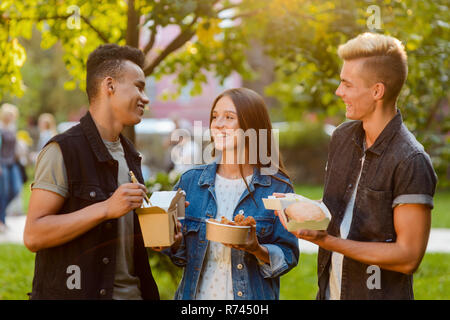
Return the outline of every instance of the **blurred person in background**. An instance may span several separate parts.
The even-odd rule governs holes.
[[[170,137],[172,144],[176,144],[171,147],[170,152],[171,162],[173,163],[172,174],[176,174],[181,175],[186,171],[201,163],[202,160],[201,147],[196,143],[192,134],[192,128],[189,123],[183,126],[178,126],[172,133]]]
[[[18,167],[21,174],[22,183],[24,184],[28,181],[28,177],[26,169],[32,162],[32,153],[30,152],[30,148],[33,144],[33,140],[28,132],[24,130],[19,130],[16,135],[17,142],[16,143],[16,164]],[[17,195],[11,201],[8,205],[6,209],[6,216],[16,216],[23,215],[24,213],[22,197],[22,192],[24,188],[22,187]]]
[[[23,183],[21,172],[17,161],[17,157],[16,153],[17,149],[16,127],[16,123],[19,113],[17,107],[11,104],[5,103],[0,107],[0,232],[4,232],[6,229],[6,209],[9,204],[21,190]]]
[[[54,117],[52,114],[48,113],[44,113],[39,116],[38,121],[39,134],[39,138],[37,146],[37,151],[40,151],[51,138],[57,134],[56,126],[56,122]]]

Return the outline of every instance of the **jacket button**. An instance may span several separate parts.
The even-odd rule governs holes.
[[[102,260],[105,265],[109,263],[110,262],[109,258],[105,257],[102,259]]]
[[[238,264],[237,267],[237,269],[242,270],[243,269],[243,265],[242,264]]]
[[[96,196],[96,195],[95,191],[91,191],[89,195],[90,195],[91,198],[95,198]]]
[[[99,295],[105,296],[106,294],[106,290],[105,289],[101,289],[99,293],[101,294]]]
[[[240,297],[244,296],[242,295],[244,294],[240,291],[238,291],[237,295]]]
[[[240,209],[238,213],[240,214],[244,214],[244,210],[241,209],[241,211]]]

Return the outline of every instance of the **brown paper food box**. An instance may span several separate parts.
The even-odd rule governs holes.
[[[180,188],[176,191],[168,191],[154,192],[150,199],[152,206],[147,206],[144,203],[141,208],[135,209],[138,216],[141,229],[143,236],[145,247],[170,246],[175,242],[174,237],[177,231],[177,219],[185,217],[185,193]]]
[[[206,239],[222,243],[241,245],[247,243],[250,226],[234,226],[221,224],[217,221],[207,221],[206,228]]]

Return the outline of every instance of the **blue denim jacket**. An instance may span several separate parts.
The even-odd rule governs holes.
[[[259,243],[268,249],[271,264],[262,263],[253,255],[241,250],[231,249],[231,256],[234,300],[279,299],[280,276],[286,273],[297,265],[299,256],[298,242],[297,238],[285,230],[279,220],[271,210],[266,210],[261,199],[266,198],[275,192],[286,193],[294,192],[290,186],[269,176],[260,174],[259,169],[255,169],[249,187],[257,203],[257,207],[247,189],[243,193],[234,211],[233,216],[240,213],[253,216],[256,221],[256,231]],[[211,164],[198,166],[184,173],[181,177],[174,189],[181,188],[186,192],[186,199],[190,204],[186,209],[186,216],[183,222],[183,239],[178,251],[172,254],[169,248],[165,252],[177,266],[184,267],[183,276],[175,295],[175,299],[195,299],[199,278],[207,250],[208,242],[206,238],[206,219],[216,218],[217,207],[215,191],[215,178],[217,166],[215,162]],[[282,174],[276,174],[278,178],[288,181]]]

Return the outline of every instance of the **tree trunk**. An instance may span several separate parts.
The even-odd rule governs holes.
[[[135,8],[135,0],[128,0],[127,28],[126,35],[126,44],[133,47],[138,48],[139,46],[139,30],[138,26],[139,22],[139,15]],[[134,145],[136,141],[135,136],[135,131],[134,126],[129,126],[124,128],[122,134],[130,140]]]

